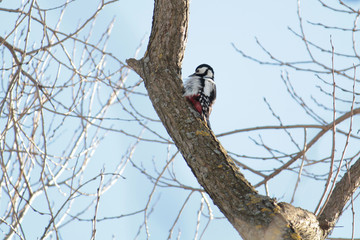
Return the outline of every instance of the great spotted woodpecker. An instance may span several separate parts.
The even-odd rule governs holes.
[[[184,96],[192,103],[194,107],[205,119],[209,128],[211,128],[209,121],[209,116],[212,110],[212,105],[214,104],[216,97],[216,85],[214,81],[214,72],[212,67],[206,64],[201,64],[196,68],[195,73],[189,76],[184,85],[185,91]]]

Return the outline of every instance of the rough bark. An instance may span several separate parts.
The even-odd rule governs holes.
[[[296,208],[286,203],[277,204],[273,199],[258,194],[254,187],[246,180],[215,136],[199,116],[185,100],[182,96],[183,90],[181,75],[181,64],[184,54],[188,24],[189,8],[189,0],[170,1],[166,0],[155,0],[154,14],[151,35],[145,56],[141,60],[127,59],[128,65],[142,77],[153,105],[160,119],[199,182],[225,216],[244,239],[258,240],[271,239],[307,239],[311,240],[324,239],[327,232],[323,232],[314,214],[300,208]]]
[[[319,215],[318,219],[321,227],[324,231],[324,235],[327,235],[334,227],[344,208],[346,204],[350,199],[352,195],[355,191],[360,185],[360,158],[352,166],[349,170],[336,185],[329,199],[329,200],[321,214]]]

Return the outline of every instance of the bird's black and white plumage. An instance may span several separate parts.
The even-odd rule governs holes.
[[[214,81],[214,72],[212,67],[206,64],[201,64],[196,68],[195,73],[189,76],[184,85],[185,89],[184,95],[193,105],[196,110],[205,118],[207,123],[210,129],[209,117],[212,110],[212,105],[214,104],[216,97],[216,85]]]

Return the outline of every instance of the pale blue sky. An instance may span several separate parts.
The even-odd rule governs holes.
[[[270,1],[266,0],[250,1],[227,0],[222,2],[210,0],[191,0],[190,17],[187,47],[183,64],[183,77],[190,75],[199,64],[206,63],[214,68],[217,87],[217,99],[210,119],[213,131],[217,134],[236,129],[278,124],[265,103],[265,97],[276,113],[281,116],[285,124],[311,124],[313,120],[305,116],[303,112],[288,94],[280,76],[285,68],[260,65],[242,57],[234,48],[231,43],[251,56],[270,61],[257,45],[255,37],[276,56],[288,61],[299,61],[308,60],[303,43],[289,31],[288,26],[298,32],[297,0],[284,0]],[[106,8],[100,15],[95,29],[102,30],[115,17],[115,22],[107,50],[123,61],[132,57],[143,39],[143,45],[139,53],[140,58],[145,51],[151,28],[153,0],[122,0]],[[153,184],[129,163],[124,173],[125,179],[120,181],[103,196],[100,203],[99,218],[107,216],[126,214],[144,208]],[[159,188],[150,206],[156,203],[155,209],[149,218],[150,239],[167,239],[169,231],[178,211],[190,192],[174,188]],[[129,145],[136,142],[110,132],[93,157],[88,174],[89,178],[100,172],[103,168],[112,169],[120,159]],[[140,225],[143,221],[143,213],[131,217],[104,221],[97,223],[97,239],[134,239]],[[303,19],[335,26],[352,26],[353,19],[338,15],[331,15],[330,11],[321,7],[317,0],[301,1]],[[166,146],[147,142],[139,145],[132,159],[137,165],[145,167],[154,174],[153,161],[160,171],[168,154]],[[194,239],[195,228],[200,201],[200,194],[194,193],[175,227],[172,239],[181,234],[180,239]],[[227,150],[246,155],[265,155],[264,151],[255,145],[249,137],[257,138],[259,132],[250,134],[246,133],[220,138],[221,143]],[[293,205],[313,211],[323,186],[324,182],[314,183],[304,178]],[[285,173],[269,183],[270,196],[286,202],[290,201],[296,178],[295,174]],[[316,78],[313,74],[303,73],[289,70],[292,82],[298,93],[307,101],[314,95],[318,95],[319,91],[314,83]],[[241,239],[226,219],[218,219],[211,222],[202,240],[229,239]],[[63,239],[89,239],[91,226],[90,222],[76,222],[62,235]],[[68,11],[69,17],[64,19],[62,30],[73,29],[76,18],[91,13],[88,1],[80,0],[72,4],[78,4],[78,8],[72,12]],[[181,156],[177,156],[174,165],[177,177],[183,182],[194,187],[199,187],[190,170]],[[263,140],[271,143],[273,147],[296,150],[290,142],[284,140],[284,134],[273,131],[263,135]],[[306,25],[305,29],[308,36],[322,46],[330,46],[330,33],[326,33],[315,26]],[[351,218],[349,214],[342,218],[332,237],[351,237]],[[332,35],[333,43],[336,49],[345,49],[351,41],[351,35]],[[139,109],[149,116],[156,117],[149,100],[140,97],[135,103]],[[29,231],[33,228],[35,237],[44,230],[35,228],[39,224],[31,219],[33,212],[30,216],[25,220],[32,224],[24,224],[24,228]],[[272,167],[270,163],[263,161],[246,163],[256,168]],[[242,170],[251,183],[256,184],[260,179]],[[310,154],[317,156],[317,150],[329,144],[325,139]],[[155,125],[156,129],[166,136],[164,128],[160,124]],[[200,227],[200,233],[207,223],[203,215]],[[130,82],[139,78],[134,72],[129,75]],[[213,207],[215,217],[222,217],[217,208]],[[143,228],[137,239],[146,239]],[[318,56],[323,62],[330,62],[325,56]],[[169,153],[176,152],[175,146],[171,146]],[[351,1],[353,7],[360,7],[355,1]],[[360,237],[360,232],[355,230],[355,237]],[[138,134],[142,129],[134,129],[134,133]],[[323,115],[331,120],[329,112]],[[359,199],[354,204],[359,209]],[[259,188],[260,193],[264,193],[264,188]],[[294,137],[303,136],[301,132]],[[360,220],[357,215],[357,227]],[[117,116],[115,111],[110,115]],[[97,188],[96,184],[90,186]],[[309,135],[313,134],[309,129]]]
[[[218,90],[218,96],[210,120],[215,133],[220,133],[235,129],[265,125],[278,124],[272,116],[263,100],[265,97],[274,109],[283,119],[286,124],[313,123],[310,118],[305,117],[297,105],[288,95],[280,77],[283,68],[260,65],[243,58],[240,54],[235,51],[231,44],[253,56],[269,60],[256,44],[255,37],[269,50],[277,56],[289,61],[308,60],[303,43],[289,31],[288,26],[299,32],[299,26],[297,14],[297,1],[280,0],[276,1],[226,1],[222,2],[201,0],[191,0],[188,40],[183,66],[183,76],[185,77],[193,72],[196,66],[202,63],[210,64],[215,69],[215,79]],[[152,1],[121,1],[117,14],[119,31],[115,37],[119,44],[115,51],[124,59],[131,56],[141,40],[145,35],[146,41],[150,32],[152,12]],[[303,19],[335,26],[351,26],[353,20],[344,16],[334,17],[329,10],[320,7],[319,1],[301,1]],[[219,139],[226,149],[247,154],[257,154],[262,151],[253,145],[247,134]],[[294,175],[284,174],[270,185],[270,195],[284,201],[289,201],[291,196],[296,179]],[[315,78],[312,74],[299,73],[289,70],[292,81],[297,90],[305,99],[309,100],[311,94],[320,94],[313,83]],[[299,190],[294,205],[312,210],[319,197],[319,193],[313,183],[306,184],[307,180],[303,179],[303,186]],[[236,239],[237,234],[225,220],[213,224],[203,239]],[[330,35],[319,31],[316,27],[307,25],[305,29],[309,37],[323,46],[330,46]],[[350,228],[350,215],[342,219],[332,236],[349,237]],[[167,231],[166,224],[166,215],[160,214],[153,229],[153,239],[163,239],[161,231]],[[349,44],[350,36],[332,36],[335,49],[342,49],[345,42]],[[272,136],[271,142],[282,147],[291,146],[280,137]],[[182,229],[182,239],[190,239],[192,231],[187,229]],[[191,173],[186,166],[182,166],[183,170],[191,178]],[[170,203],[161,210],[167,212],[172,205]],[[249,175],[251,183],[257,183],[256,179]],[[173,199],[169,196],[162,194],[163,198]],[[322,187],[324,183],[319,183],[318,187]],[[314,196],[315,200],[305,196]],[[141,54],[146,49],[144,45]],[[327,62],[331,59],[322,59]]]

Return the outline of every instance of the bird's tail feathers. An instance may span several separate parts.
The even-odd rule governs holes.
[[[211,131],[211,125],[209,119],[209,117],[205,117],[205,118],[207,125]]]

